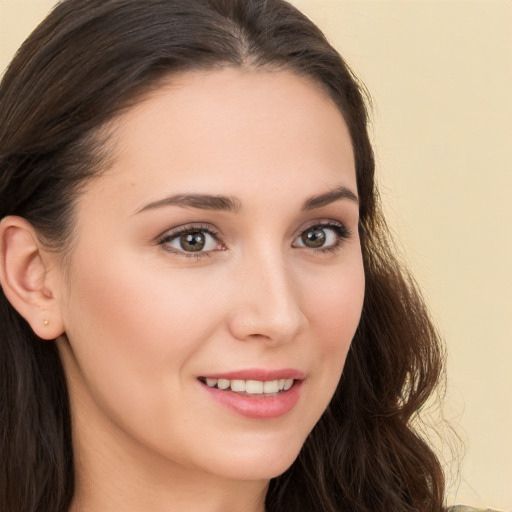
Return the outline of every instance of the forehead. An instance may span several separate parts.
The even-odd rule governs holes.
[[[173,76],[116,119],[112,125],[112,145],[111,166],[103,176],[106,186],[114,186],[116,191],[126,191],[134,187],[146,190],[146,195],[156,197],[168,190],[174,193],[187,192],[192,184],[195,192],[237,195],[237,187],[241,181],[253,185],[253,191],[279,189],[299,180],[317,184],[318,190],[355,183],[354,161],[351,140],[343,116],[331,98],[314,81],[285,70],[244,70],[228,68],[214,71],[195,71]]]

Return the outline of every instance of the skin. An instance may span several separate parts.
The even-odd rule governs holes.
[[[77,203],[76,239],[67,264],[57,263],[51,271],[52,282],[59,282],[58,311],[65,332],[57,342],[68,380],[73,420],[77,481],[77,491],[72,511],[262,511],[268,480],[288,469],[335,391],[363,306],[364,276],[359,239],[357,202],[345,196],[304,212],[303,205],[310,198],[343,187],[357,194],[354,160],[348,129],[336,105],[317,85],[290,72],[226,69],[209,72],[192,72],[175,77],[112,123],[113,160],[109,169],[90,184]],[[247,418],[213,400],[197,377],[247,368],[298,369],[305,375],[298,402],[292,410],[276,419]],[[230,211],[154,203],[177,194],[208,194],[236,197],[237,209]],[[172,232],[178,225],[216,230],[203,252],[187,256]],[[328,247],[321,251],[305,246],[301,235],[313,226],[330,222],[344,226],[349,235],[343,240],[331,227],[323,227]]]

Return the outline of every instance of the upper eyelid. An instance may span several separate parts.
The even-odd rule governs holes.
[[[338,227],[344,229],[349,234],[351,234],[351,230],[347,226],[345,223],[338,220],[330,219],[317,219],[307,223],[299,228],[295,233],[294,238],[301,235],[303,232],[315,227],[322,227],[327,228],[331,227],[334,228]]]
[[[209,224],[199,223],[194,223],[190,224],[185,224],[171,228],[166,230],[155,238],[160,242],[164,241],[165,239],[174,238],[181,235],[181,234],[193,231],[203,231],[207,232],[216,238],[222,237],[222,232],[217,228]]]
[[[294,241],[298,238],[304,233],[310,230],[315,228],[324,229],[330,229],[335,232],[338,237],[343,238],[347,238],[351,237],[353,232],[342,223],[336,222],[331,222],[329,223],[314,223],[306,228],[301,230],[298,235],[294,237]]]

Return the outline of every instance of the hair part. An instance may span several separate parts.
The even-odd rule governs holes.
[[[441,344],[414,281],[396,260],[380,210],[374,179],[374,159],[368,135],[364,90],[340,56],[313,23],[287,2],[280,0],[66,0],[60,3],[22,46],[3,77],[0,89],[0,218],[15,214],[28,219],[48,247],[65,254],[72,246],[76,202],[87,183],[107,168],[111,153],[106,128],[121,113],[172,76],[182,72],[230,67],[257,69],[287,69],[313,80],[335,101],[348,126],[354,150],[360,209],[360,232],[366,279],[365,299],[361,321],[352,344],[340,382],[332,402],[308,438],[298,458],[285,473],[271,481],[266,503],[268,512],[337,511],[439,512],[443,505],[444,482],[440,464],[430,448],[415,432],[410,422],[434,390],[442,371],[443,356]],[[68,511],[74,490],[71,417],[64,373],[54,342],[42,343],[0,292],[0,323],[5,326],[0,336],[0,453],[0,501],[9,512]]]

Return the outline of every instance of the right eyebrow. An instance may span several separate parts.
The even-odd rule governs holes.
[[[359,204],[359,200],[357,195],[353,191],[348,188],[341,185],[325,193],[308,198],[305,202],[303,208],[305,211],[314,209],[322,207],[327,205],[338,200],[347,199],[356,204]]]
[[[206,210],[212,210],[234,212],[238,212],[241,208],[241,204],[239,200],[235,198],[227,196],[200,194],[177,194],[149,203],[137,211],[136,214],[146,211],[166,206],[176,206],[194,208]]]

